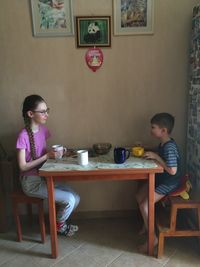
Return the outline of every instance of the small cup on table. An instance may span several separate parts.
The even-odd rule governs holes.
[[[121,147],[117,147],[115,148],[114,149],[114,159],[115,163],[120,164],[124,163],[126,160],[127,159],[128,159],[130,155],[130,151],[128,149]]]
[[[84,166],[88,164],[88,151],[86,150],[79,150],[77,151],[78,163],[79,165]]]
[[[144,154],[144,148],[141,146],[134,146],[132,149],[132,155],[136,157],[142,157]]]
[[[55,159],[61,159],[63,156],[65,152],[66,154],[67,148],[61,145],[53,145],[52,148],[55,153]]]

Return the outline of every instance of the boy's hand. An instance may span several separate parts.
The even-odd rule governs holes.
[[[151,159],[158,160],[159,157],[158,154],[154,153],[155,152],[147,151],[149,152],[145,152],[143,156],[143,157],[147,159]]]
[[[151,159],[155,160],[163,167],[165,171],[169,173],[171,175],[175,175],[177,171],[177,167],[168,167],[162,158],[157,154],[153,152],[149,151],[150,152],[145,152],[143,156],[143,157],[147,159]]]

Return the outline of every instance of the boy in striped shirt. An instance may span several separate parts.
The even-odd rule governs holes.
[[[180,156],[178,148],[176,142],[170,137],[171,133],[174,126],[174,118],[171,114],[167,113],[157,113],[151,120],[151,135],[160,141],[160,143],[156,152],[149,151],[144,154],[145,159],[152,159],[157,161],[163,168],[165,172],[156,174],[155,179],[155,203],[170,193],[177,190],[180,185],[181,170],[180,169]],[[144,222],[144,226],[141,233],[145,232],[147,230],[148,222],[148,185],[146,184],[136,193],[136,199],[138,203]],[[147,242],[141,246],[139,250],[142,252],[147,252]],[[159,241],[155,235],[154,243],[155,247]]]

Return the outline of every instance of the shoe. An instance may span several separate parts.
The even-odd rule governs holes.
[[[69,225],[71,230],[72,228],[72,231],[77,232],[79,229],[80,228],[76,225],[70,224]]]
[[[64,224],[57,232],[62,235],[69,236],[73,236],[75,233],[76,232],[78,231],[78,226],[76,225],[68,224]]]

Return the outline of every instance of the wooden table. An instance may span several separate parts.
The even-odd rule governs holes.
[[[163,172],[163,168],[157,165],[154,161],[141,159],[141,158],[130,157],[125,163],[121,164],[114,164],[112,154],[104,156],[101,156],[89,159],[89,164],[84,167],[77,164],[77,159],[72,158],[68,158],[59,160],[49,160],[41,167],[39,171],[39,175],[45,177],[47,182],[48,194],[49,214],[50,226],[52,257],[57,259],[58,253],[58,246],[56,224],[56,215],[54,193],[54,181],[58,180],[69,181],[85,181],[92,180],[90,181],[99,180],[142,180],[146,179],[149,184],[149,203],[148,210],[149,208],[148,229],[148,254],[152,256],[154,248],[154,195],[155,177],[155,173]]]

